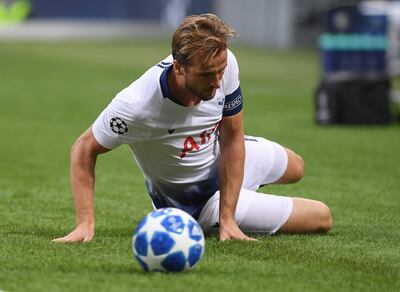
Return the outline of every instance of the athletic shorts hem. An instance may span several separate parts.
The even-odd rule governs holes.
[[[272,230],[269,234],[269,235],[273,235],[274,234],[281,229],[282,226],[287,222],[289,218],[292,213],[293,209],[293,199],[289,197],[287,198],[289,199],[288,201],[289,205],[286,211],[285,215],[282,220],[276,227],[276,228]]]

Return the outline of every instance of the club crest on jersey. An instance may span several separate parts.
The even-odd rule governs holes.
[[[110,127],[113,132],[117,134],[122,135],[128,132],[128,128],[126,124],[122,119],[118,117],[115,117],[110,120]]]

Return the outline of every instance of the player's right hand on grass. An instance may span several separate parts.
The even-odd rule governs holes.
[[[76,227],[72,232],[63,237],[58,238],[51,240],[54,242],[88,242],[92,240],[94,236],[94,226],[87,223],[81,223],[76,226]]]

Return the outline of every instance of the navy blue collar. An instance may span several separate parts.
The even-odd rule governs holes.
[[[160,79],[160,84],[162,92],[164,98],[169,98],[173,100],[175,100],[173,99],[168,84],[168,74],[171,72],[172,66],[171,64],[170,66],[166,67],[161,74]]]
[[[173,66],[171,65],[164,69],[160,76],[160,84],[162,93],[164,98],[168,98],[169,99],[175,103],[180,105],[183,106],[176,98],[172,96],[171,92],[168,85],[168,74],[170,73]]]

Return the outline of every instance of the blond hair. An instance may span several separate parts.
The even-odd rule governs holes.
[[[193,65],[195,62],[199,62],[207,64],[222,50],[226,49],[228,40],[238,34],[234,31],[230,26],[226,24],[214,14],[208,13],[210,14],[194,15],[186,17],[175,32],[172,39],[172,54],[174,58],[179,61],[182,65],[187,66]]]

